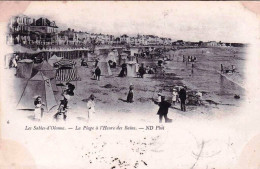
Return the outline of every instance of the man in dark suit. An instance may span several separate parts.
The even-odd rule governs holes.
[[[167,118],[168,110],[171,105],[169,102],[165,101],[165,96],[161,96],[161,102],[159,104],[159,109],[157,113],[159,116],[159,121],[161,124],[163,116],[165,120],[165,122],[168,122],[168,116]]]
[[[99,80],[100,80],[101,72],[100,68],[99,67],[98,65],[95,70],[96,79]]]
[[[185,100],[186,102],[186,86],[184,86],[179,92],[179,97],[181,101],[181,109],[182,111],[186,111]]]

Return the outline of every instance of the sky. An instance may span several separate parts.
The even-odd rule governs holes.
[[[143,34],[151,34],[171,38],[174,40],[199,41],[210,41],[212,40],[226,42],[238,42],[247,43],[254,39],[259,32],[259,21],[253,13],[249,12],[238,2],[151,2],[146,1],[140,2],[136,1],[128,2],[118,2],[114,1],[106,2],[93,2],[95,1],[85,2],[81,1],[75,2],[32,2],[23,14],[32,16],[37,18],[43,16],[55,21],[57,25],[61,29],[73,28],[78,31],[84,31],[94,33],[100,33],[118,35],[126,34],[130,35]]]

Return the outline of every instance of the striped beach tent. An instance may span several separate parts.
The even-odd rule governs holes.
[[[77,81],[81,80],[77,73],[77,68],[72,68],[70,69],[58,69],[56,73],[56,80],[59,81],[67,82],[72,81]]]

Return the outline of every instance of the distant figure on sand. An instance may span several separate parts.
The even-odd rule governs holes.
[[[68,86],[66,90],[66,93],[71,96],[74,96],[75,85],[73,85],[73,84],[68,82],[68,83],[65,84]]]
[[[95,61],[95,67],[97,67],[99,60],[97,58]]]
[[[129,103],[133,103],[134,102],[133,99],[133,92],[134,86],[131,84],[129,88],[129,91],[127,97],[127,102]]]
[[[222,65],[221,63],[221,73],[224,73],[223,63]]]
[[[69,94],[69,90],[67,89],[63,91],[62,96],[63,96],[63,100],[61,101],[64,106],[65,109],[68,109],[69,108],[68,104],[68,100],[70,100],[71,95]]]
[[[186,86],[184,86],[179,92],[179,97],[181,101],[181,109],[182,111],[186,111],[185,100],[186,102]]]
[[[88,121],[91,121],[92,120],[95,113],[95,104],[94,100],[95,96],[92,94],[91,94],[87,103],[87,109],[88,113],[87,111],[88,115]]]
[[[122,68],[120,72],[119,77],[125,77],[127,74],[127,66],[124,62],[124,64],[122,64],[121,68],[122,66]]]
[[[139,72],[141,78],[143,78],[143,77],[145,73],[146,72],[143,64],[142,63],[141,67],[140,67],[138,72]]]
[[[41,102],[43,101],[42,100],[41,96],[36,96],[34,102],[35,107],[34,114],[34,119],[38,121],[40,121],[42,116],[42,106],[45,104]]]
[[[95,72],[96,80],[100,80],[101,72],[100,68],[99,67],[98,65],[95,70]]]
[[[159,109],[157,113],[158,116],[159,114],[159,120],[160,124],[162,121],[162,119],[164,116],[165,122],[169,122],[167,121],[169,120],[167,116],[168,112],[168,110],[171,105],[169,102],[165,101],[165,96],[162,96],[161,98],[161,102],[157,105],[159,105]]]
[[[12,59],[12,61],[11,59],[12,63],[11,67],[17,68],[18,55],[15,54]]]
[[[81,60],[81,66],[85,66],[88,67],[88,65],[86,61],[85,61],[83,57]]]
[[[231,67],[232,71],[231,69],[232,73],[235,73],[235,69],[236,69],[234,65],[231,66],[232,68]]]
[[[198,104],[201,105],[202,105],[202,92],[198,91],[196,92],[196,96],[198,100]]]

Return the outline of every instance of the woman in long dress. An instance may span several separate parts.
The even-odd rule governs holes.
[[[94,100],[95,96],[91,94],[89,99],[87,103],[88,117],[88,121],[92,121],[95,113],[95,104]]]
[[[127,97],[127,102],[129,103],[133,103],[134,102],[133,99],[133,92],[134,86],[131,84],[129,88],[129,91]]]

